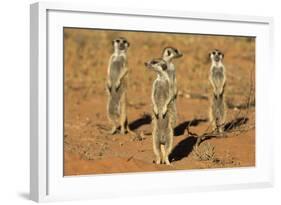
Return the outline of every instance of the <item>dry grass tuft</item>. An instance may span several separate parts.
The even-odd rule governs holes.
[[[200,145],[202,146],[195,147],[192,153],[194,159],[200,161],[209,161],[214,162],[215,160],[215,147],[211,144],[208,142],[204,142]]]

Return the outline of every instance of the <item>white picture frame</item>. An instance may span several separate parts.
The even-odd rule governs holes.
[[[259,17],[177,11],[164,11],[117,8],[97,8],[93,5],[62,3],[53,3],[40,2],[31,5],[30,20],[30,115],[31,122],[30,133],[30,198],[36,202],[57,200],[86,199],[105,197],[126,196],[148,194],[155,194],[174,193],[259,187],[273,187],[273,135],[270,123],[272,116],[265,108],[269,106],[268,97],[271,84],[271,72],[265,71],[272,69],[273,27],[273,19],[269,17]],[[74,27],[116,29],[189,33],[256,36],[256,92],[256,166],[251,168],[173,171],[141,173],[119,174],[67,177],[63,176],[62,168],[63,164],[62,104],[62,41],[63,37],[62,30],[65,26]]]

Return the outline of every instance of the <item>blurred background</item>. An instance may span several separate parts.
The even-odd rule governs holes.
[[[225,55],[224,63],[227,70],[227,95],[229,99],[235,98],[235,95],[245,95],[246,90],[245,88],[250,86],[250,77],[251,73],[255,76],[255,38],[247,37],[203,35],[179,34],[162,33],[117,31],[86,29],[78,29],[64,28],[65,85],[66,93],[72,88],[94,86],[96,89],[91,92],[105,92],[98,89],[100,84],[105,84],[108,60],[112,52],[112,46],[111,42],[115,38],[122,36],[128,39],[130,46],[128,53],[128,61],[130,72],[130,83],[129,96],[133,96],[137,92],[141,99],[144,99],[150,91],[150,86],[154,76],[144,68],[144,62],[152,58],[161,56],[163,48],[170,46],[177,48],[184,54],[182,58],[175,61],[177,72],[178,88],[187,93],[203,93],[208,94],[210,88],[208,80],[210,61],[208,55],[215,48],[221,50]],[[88,97],[95,93],[87,93]]]

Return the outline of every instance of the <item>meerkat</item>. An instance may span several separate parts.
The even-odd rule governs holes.
[[[165,47],[162,53],[162,59],[166,61],[168,66],[167,72],[169,77],[170,83],[170,92],[173,94],[174,98],[171,103],[170,102],[169,108],[171,112],[171,119],[173,129],[176,126],[177,116],[176,101],[178,89],[177,91],[176,71],[176,68],[172,61],[174,59],[182,57],[183,55],[178,49],[171,47]]]
[[[226,83],[226,74],[225,67],[222,62],[224,57],[224,54],[220,51],[216,49],[210,53],[210,58],[212,63],[210,69],[210,71],[209,80],[212,86],[213,90],[213,92],[211,98],[210,119],[213,125],[213,128],[220,132],[224,131],[223,130],[223,124],[225,123],[226,111],[226,107],[224,99],[224,91]]]
[[[113,49],[113,53],[110,58],[108,63],[107,84],[108,97],[107,112],[109,119],[113,125],[113,127],[110,133],[114,135],[117,131],[117,127],[121,127],[121,134],[126,134],[124,133],[128,130],[126,109],[126,104],[127,80],[128,82],[127,76],[128,72],[127,59],[127,51],[130,45],[128,41],[124,37],[120,37],[112,41]]]
[[[152,133],[153,141],[153,149],[156,156],[156,164],[164,163],[170,165],[169,159],[169,155],[171,152],[173,144],[173,130],[172,126],[170,113],[168,107],[171,102],[173,98],[173,94],[170,91],[170,82],[169,77],[167,73],[168,66],[166,62],[162,59],[154,59],[145,63],[145,66],[151,70],[155,71],[157,73],[157,77],[153,83],[152,90],[152,97],[151,95],[153,106],[153,129]]]

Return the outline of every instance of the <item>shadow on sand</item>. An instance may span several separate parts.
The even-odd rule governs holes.
[[[230,121],[224,125],[224,131],[225,133],[230,132],[235,129],[238,128],[243,125],[247,123],[249,119],[250,118],[244,117],[240,117]],[[208,135],[201,140],[199,144],[200,144],[205,141],[213,138],[216,138],[219,137],[215,134],[213,134]]]
[[[192,135],[187,137],[178,143],[173,149],[170,155],[169,156],[169,160],[172,161],[178,161],[188,156],[192,151],[197,141],[197,136]],[[186,121],[180,124],[176,127],[174,131],[176,136],[183,134],[187,126],[197,126],[199,123],[208,121],[205,119],[196,119],[192,121]],[[233,120],[225,124],[224,129],[227,132],[239,127],[247,123],[249,119],[246,117],[241,117]],[[201,142],[201,143],[206,140],[210,139],[217,136],[213,135],[215,136],[209,136],[205,138]]]
[[[196,143],[197,139],[197,137],[192,136],[188,136],[177,144],[173,149],[170,155],[169,156],[169,160],[172,161],[177,161],[181,160],[181,159],[186,157],[192,152],[193,148],[193,147]]]
[[[150,124],[152,120],[151,116],[148,114],[144,114],[144,115],[140,117],[141,118],[135,120],[130,123],[129,122],[129,127],[131,130],[135,130],[142,126],[143,125]]]
[[[190,126],[190,127],[193,126],[197,126],[201,123],[207,122],[209,120],[205,119],[194,119],[190,121],[185,121],[179,124],[179,125],[174,128],[174,136],[179,136],[184,134],[187,127]]]

